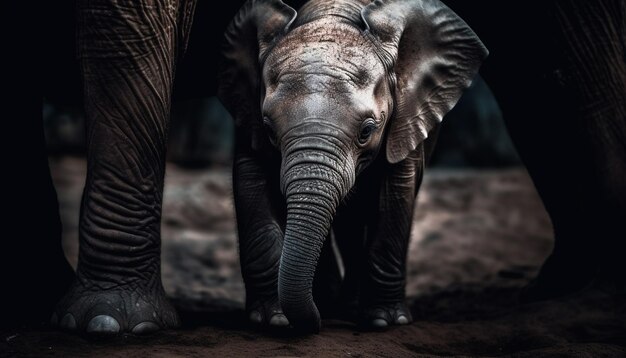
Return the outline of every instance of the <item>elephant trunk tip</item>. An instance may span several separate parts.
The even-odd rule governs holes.
[[[302,334],[319,334],[321,327],[321,318],[318,310],[313,300],[304,300],[297,305],[301,307],[296,307],[291,303],[285,302],[281,298],[281,306],[284,313],[295,331],[296,332]],[[284,295],[279,295],[280,298],[284,297]]]
[[[291,251],[302,252],[302,248],[298,248],[292,247],[293,242],[293,238],[288,235],[286,237],[286,248],[283,252],[280,265],[278,281],[278,296],[281,307],[285,315],[296,332],[303,334],[315,333],[319,333],[321,326],[321,318],[312,296],[312,281],[302,277],[303,273],[306,277],[314,275],[310,272],[304,274],[307,270],[302,266],[302,262],[295,262]],[[296,241],[296,246],[302,245],[302,241]],[[315,262],[306,262],[311,266],[315,266]],[[310,254],[306,256],[314,256]]]

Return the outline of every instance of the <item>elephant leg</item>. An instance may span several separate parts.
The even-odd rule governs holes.
[[[372,213],[378,213],[378,201],[365,194],[377,190],[380,186],[377,176],[373,173],[378,168],[374,168],[357,178],[352,194],[346,202],[338,208],[332,226],[332,238],[336,247],[332,247],[331,240],[327,240],[324,244],[316,272],[314,284],[314,296],[316,304],[324,317],[337,318],[354,321],[358,319],[360,290],[367,270],[366,231],[367,214]],[[338,255],[341,261],[336,260]],[[343,276],[341,271],[343,267]]]
[[[538,276],[523,293],[523,300],[532,300],[560,296],[580,289],[589,284],[597,267],[597,257],[594,245],[586,246],[587,238],[594,238],[593,227],[585,216],[582,203],[586,188],[590,188],[587,179],[589,171],[588,164],[591,160],[589,151],[582,145],[584,138],[577,127],[574,113],[571,109],[571,102],[567,99],[555,76],[548,76],[543,78],[539,75],[528,74],[527,78],[515,82],[520,88],[512,88],[506,77],[499,77],[496,70],[493,76],[486,74],[499,99],[510,136],[540,196],[553,225],[555,244],[552,252],[543,265]],[[501,69],[504,74],[509,67],[502,63]],[[536,102],[534,106],[527,105],[532,101]]]
[[[555,240],[554,249],[543,265],[537,277],[525,290],[522,298],[526,300],[546,299],[578,291],[591,283],[603,262],[607,260],[611,252],[619,251],[618,241],[610,237],[625,237],[616,217],[623,213],[623,185],[624,141],[624,80],[623,45],[624,33],[624,2],[608,0],[598,2],[578,3],[566,1],[559,5],[547,7],[548,13],[528,14],[529,18],[543,14],[529,33],[524,33],[522,38],[492,38],[493,59],[485,64],[483,74],[494,90],[502,109],[510,135],[540,195],[553,224]],[[500,30],[493,26],[490,30],[496,33]],[[512,23],[509,28],[522,28]]]
[[[389,167],[382,182],[377,210],[378,218],[373,225],[368,225],[366,249],[367,253],[367,269],[360,297],[360,303],[362,311],[361,319],[364,324],[377,329],[385,328],[391,325],[402,325],[410,323],[412,319],[411,314],[405,304],[406,263],[415,199],[423,176],[424,160],[424,145],[420,146],[404,160]]]
[[[556,37],[560,46],[559,64],[563,73],[563,86],[571,100],[574,124],[579,132],[583,134],[580,144],[588,151],[589,167],[584,177],[584,195],[581,195],[582,211],[589,224],[588,235],[583,237],[580,246],[585,253],[593,247],[599,265],[599,273],[611,279],[618,279],[622,285],[626,282],[624,276],[626,266],[622,257],[626,251],[626,61],[626,2],[617,0],[603,0],[591,2],[566,1],[557,3],[555,14],[558,24]]]
[[[589,163],[589,152],[583,149],[573,123],[567,124],[558,117],[567,115],[567,113],[558,113],[558,107],[553,104],[546,104],[546,110],[530,114],[525,103],[503,105],[508,130],[549,215],[554,229],[555,244],[552,252],[543,265],[538,277],[533,281],[523,295],[525,300],[532,300],[558,296],[581,289],[589,283],[598,264],[593,245],[585,248],[586,237],[594,237],[592,228],[584,214],[580,202],[584,195],[585,179],[588,170],[583,163]],[[554,86],[543,83],[543,88],[551,88],[558,94]],[[551,95],[552,101],[560,102],[559,95]],[[547,92],[543,94],[534,93],[536,97],[549,96]],[[567,105],[562,101],[564,112]]]
[[[366,185],[370,184],[365,182],[369,175],[365,174],[357,179],[354,190],[355,194],[350,197],[348,202],[338,208],[332,227],[333,234],[343,268],[343,278],[340,283],[339,291],[332,287],[334,295],[333,300],[326,310],[333,317],[350,320],[356,320],[358,316],[360,288],[366,267],[365,234],[366,230],[365,223],[367,219],[364,217],[372,203],[365,202],[366,196],[358,193],[369,191],[359,189]],[[319,266],[323,263],[321,257]],[[321,310],[323,305],[319,305]]]
[[[285,208],[277,204],[283,199],[278,186],[277,170],[272,171],[267,169],[263,159],[257,157],[247,146],[248,141],[242,138],[242,129],[236,128],[235,158],[233,170],[233,181],[239,242],[239,250],[242,273],[246,290],[246,309],[251,323],[262,326],[268,325],[278,327],[287,326],[289,322],[283,313],[278,300],[277,280],[282,247],[284,219],[278,220],[284,216]]]
[[[114,0],[79,1],[78,47],[84,86],[84,95],[87,124],[88,168],[81,206],[79,229],[79,256],[76,281],[58,305],[52,321],[64,328],[96,334],[115,334],[126,331],[138,334],[179,326],[179,317],[165,296],[160,273],[160,222],[165,159],[165,148],[170,108],[170,98],[176,58],[184,47],[194,6],[193,1],[175,0],[126,2]]]

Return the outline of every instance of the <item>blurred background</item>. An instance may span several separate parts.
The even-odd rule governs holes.
[[[487,84],[478,76],[472,86],[465,94],[453,110],[448,114],[443,122],[436,150],[430,164],[432,167],[451,168],[502,168],[520,165],[519,159],[505,128],[501,111]],[[169,134],[168,153],[169,161],[186,168],[204,168],[229,165],[233,146],[233,122],[227,112],[216,97],[208,95],[195,98],[183,98],[178,94],[173,105]],[[44,99],[43,118],[48,151],[51,155],[60,156],[66,154],[85,155],[84,123],[85,119],[80,99],[76,98],[74,102],[65,102],[58,97],[50,96]]]

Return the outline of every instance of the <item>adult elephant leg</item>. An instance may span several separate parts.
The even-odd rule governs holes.
[[[594,246],[587,246],[586,241],[593,236],[593,227],[584,213],[585,188],[589,188],[589,169],[587,165],[591,160],[590,153],[583,144],[584,137],[577,126],[575,113],[571,107],[572,102],[560,82],[561,70],[536,68],[536,73],[528,73],[525,79],[513,76],[493,77],[486,71],[501,105],[509,133],[551,219],[554,235],[554,248],[542,266],[538,275],[523,291],[522,299],[530,301],[556,297],[582,289],[590,283],[597,269],[598,261]],[[502,73],[506,73],[508,65],[502,64]]]
[[[620,103],[616,96],[615,81],[623,81],[624,75],[615,70],[615,64],[625,55],[610,54],[606,51],[620,49],[610,45],[624,40],[610,33],[623,26],[623,5],[616,1],[592,1],[585,10],[575,1],[565,1],[559,4],[547,3],[541,12],[533,8],[522,9],[517,19],[533,19],[534,26],[530,27],[518,22],[497,22],[493,19],[477,19],[475,23],[485,20],[479,35],[483,37],[493,56],[485,62],[482,73],[498,98],[511,137],[540,195],[553,224],[555,240],[553,251],[541,268],[540,273],[524,292],[523,299],[534,300],[555,297],[582,289],[591,282],[604,258],[606,243],[602,229],[607,226],[603,212],[606,205],[597,200],[599,190],[607,186],[598,182],[597,167],[606,165],[609,156],[593,137],[610,137],[593,128],[590,114],[595,112],[596,118],[607,118],[613,135],[619,132],[619,126],[613,126],[621,117],[614,112]],[[584,44],[587,51],[575,53],[573,48]],[[615,137],[610,143],[613,153],[617,150]],[[611,153],[611,161],[620,157]],[[607,61],[608,67],[597,62]],[[501,20],[513,17],[502,16]],[[594,98],[582,94],[586,92]]]
[[[542,72],[528,73],[527,79],[510,79],[511,83],[503,83],[504,79],[496,79],[492,81],[497,96],[501,105],[509,133],[551,219],[554,235],[554,248],[543,264],[538,275],[523,291],[522,299],[528,301],[552,298],[580,290],[590,283],[598,266],[597,246],[588,245],[588,239],[594,237],[593,226],[584,213],[585,190],[590,188],[589,173],[590,153],[583,144],[585,140],[578,126],[575,113],[571,107],[572,103],[560,81],[561,72],[558,68]]]
[[[590,225],[589,234],[581,245],[584,251],[593,247],[599,261],[601,274],[611,279],[617,279],[624,289],[625,282],[624,273],[626,269],[623,256],[626,251],[626,40],[626,2],[617,0],[600,0],[590,2],[568,1],[558,2],[555,10],[558,27],[556,37],[560,46],[564,83],[572,99],[571,104],[575,113],[575,125],[583,135],[581,145],[589,151],[588,173],[585,177],[587,181],[581,196],[584,215]]]
[[[174,309],[166,299],[160,276],[160,224],[165,155],[165,146],[170,108],[170,98],[176,57],[184,46],[193,10],[193,2],[180,0],[146,0],[131,2],[112,0],[79,1],[78,46],[85,92],[84,96],[87,121],[88,171],[81,206],[79,233],[80,246],[76,281],[59,304],[52,320],[63,328],[79,330],[97,334],[115,334],[121,332],[143,333],[178,326],[179,319]]]
[[[580,197],[587,172],[585,164],[590,162],[589,152],[581,145],[581,134],[576,126],[572,102],[562,84],[562,70],[557,62],[558,47],[553,38],[555,20],[552,14],[553,1],[543,5],[540,10],[533,7],[507,7],[505,3],[483,2],[477,7],[461,1],[445,0],[473,28],[490,50],[490,55],[481,68],[481,75],[492,89],[502,110],[508,131],[515,146],[532,179],[553,224],[556,248],[544,264],[539,275],[528,287],[524,295],[524,299],[537,299],[557,296],[580,289],[589,283],[597,266],[592,250],[585,252],[582,244],[588,234],[589,225],[581,210]],[[495,17],[485,16],[487,6],[492,11],[506,15]],[[527,26],[531,18],[534,26]]]
[[[361,314],[362,323],[373,328],[382,329],[392,325],[404,325],[410,323],[412,319],[409,309],[405,305],[406,261],[415,200],[423,176],[424,162],[424,145],[422,144],[404,160],[390,166],[383,179],[379,196],[378,215],[374,225],[369,225],[367,235],[367,268],[360,296]]]

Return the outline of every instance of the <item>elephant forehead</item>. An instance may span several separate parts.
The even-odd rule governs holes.
[[[266,85],[273,86],[286,81],[298,86],[300,90],[309,89],[315,91],[321,87],[328,87],[336,89],[349,91],[358,88],[364,88],[374,85],[380,77],[384,75],[384,67],[377,56],[372,43],[362,35],[360,30],[349,25],[340,23],[326,23],[329,21],[315,21],[295,29],[278,44],[267,58],[264,69]]]

